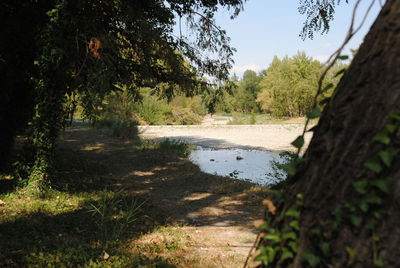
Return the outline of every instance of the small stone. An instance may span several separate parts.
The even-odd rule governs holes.
[[[106,252],[104,252],[103,259],[106,260],[111,256]]]
[[[210,161],[215,161],[215,159],[210,159]]]

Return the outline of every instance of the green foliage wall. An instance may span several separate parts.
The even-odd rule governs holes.
[[[280,117],[284,116],[289,117],[304,116],[311,108],[313,102],[313,98],[317,90],[318,79],[323,70],[321,63],[306,56],[304,52],[300,52],[292,57],[285,57],[282,59],[275,57],[270,66],[265,72],[265,75],[260,82],[262,89],[257,96],[257,101],[261,106],[264,111],[269,112],[273,115]],[[331,76],[331,81],[334,79]]]

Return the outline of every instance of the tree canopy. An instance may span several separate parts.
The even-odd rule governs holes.
[[[215,77],[219,80],[226,79],[232,63],[232,49],[225,31],[215,24],[214,16],[218,9],[225,8],[230,10],[232,18],[238,15],[243,5],[242,0],[199,1],[159,0],[143,1],[68,1],[64,0],[50,1],[32,1],[23,2],[15,1],[3,1],[1,5],[1,23],[8,26],[1,29],[2,36],[10,36],[8,42],[3,42],[0,48],[1,69],[5,72],[2,95],[1,125],[7,125],[1,137],[6,141],[1,149],[1,164],[5,163],[14,138],[18,129],[22,129],[29,124],[29,152],[25,157],[22,177],[29,177],[35,188],[39,187],[45,179],[56,137],[64,124],[64,119],[68,110],[68,100],[76,93],[81,95],[84,108],[89,111],[111,91],[118,91],[121,86],[126,86],[134,100],[140,98],[138,88],[142,86],[151,86],[158,95],[170,98],[180,91],[188,95],[205,88],[206,84],[198,75],[205,74]],[[195,37],[189,41],[183,36],[175,36],[173,27],[178,19],[186,19]],[[21,110],[14,108],[24,106]]]

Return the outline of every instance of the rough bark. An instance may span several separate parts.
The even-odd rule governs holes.
[[[391,113],[400,112],[400,0],[388,0],[365,39],[347,72],[339,84],[329,106],[325,110],[306,154],[307,162],[291,180],[295,182],[288,191],[293,198],[299,193],[304,193],[304,206],[302,213],[299,248],[295,261],[295,267],[305,267],[301,260],[301,254],[310,248],[315,241],[310,240],[310,231],[332,215],[332,211],[338,207],[355,194],[352,183],[361,179],[370,180],[376,178],[376,174],[363,166],[366,160],[380,150],[380,146],[372,142],[374,135],[384,128],[388,121]],[[374,230],[374,234],[380,237],[377,248],[378,256],[383,259],[386,267],[400,267],[400,170],[399,157],[396,158],[390,172],[394,180],[394,184],[389,195],[385,201],[385,213],[378,227]],[[331,267],[373,267],[371,252],[371,232],[361,228],[355,228],[349,224],[342,224],[336,238],[331,240],[333,261]],[[356,256],[351,260],[346,252],[345,247],[349,247],[355,250]],[[397,132],[397,139],[400,139],[400,133]]]

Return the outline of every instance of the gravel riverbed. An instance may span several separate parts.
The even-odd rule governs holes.
[[[297,136],[301,134],[304,126],[303,124],[269,124],[267,125],[213,125],[167,126],[140,126],[139,129],[141,137],[153,139],[163,139],[167,138],[176,140],[180,140],[195,145],[210,148],[234,148],[255,149],[277,151],[293,151],[294,147],[290,144]],[[307,133],[306,138],[306,146],[311,138],[311,133]]]

